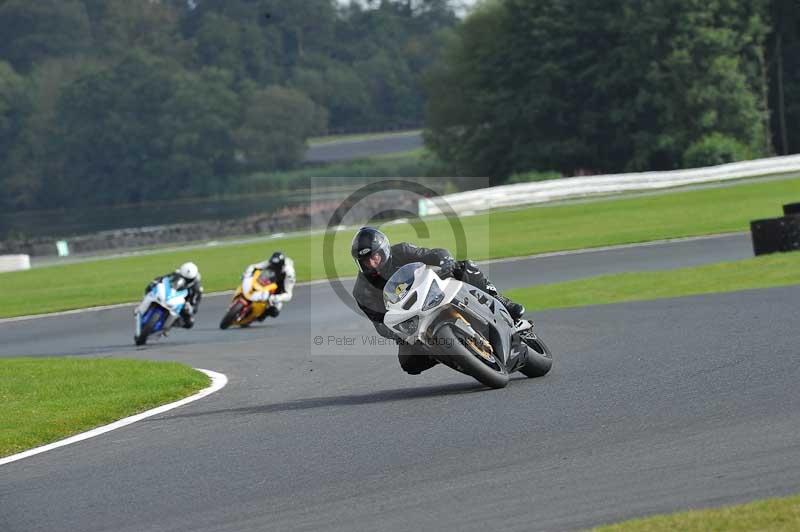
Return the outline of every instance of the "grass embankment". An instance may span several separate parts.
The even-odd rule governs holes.
[[[188,396],[208,386],[211,382],[206,375],[184,365],[176,363],[130,360],[57,358],[15,359],[0,359],[0,447],[0,458],[55,441]]]
[[[469,244],[462,254],[476,260],[655,240],[669,238],[748,230],[750,220],[780,215],[782,204],[797,200],[800,195],[800,178],[792,180],[732,185],[728,187],[667,193],[658,195],[500,211],[460,219]],[[207,291],[231,289],[237,285],[241,272],[248,263],[265,259],[274,249],[281,249],[295,259],[299,281],[323,278],[329,274],[323,266],[321,234],[275,239],[265,243],[221,246],[56,266],[0,275],[0,318],[138,300],[146,283],[156,275],[170,271],[183,261],[194,260],[200,268]],[[411,224],[386,225],[385,229],[392,241],[409,240],[428,247],[443,246],[456,251],[452,230],[447,219],[433,219],[424,221],[431,238],[422,238]],[[349,255],[351,231],[339,232],[334,243],[334,262],[338,276],[352,275],[355,270]]]
[[[230,190],[238,195],[247,194],[264,194],[287,193],[307,194],[317,188],[326,187],[346,186],[352,184],[353,178],[368,179],[390,177],[420,177],[440,174],[440,163],[424,149],[418,149],[363,158],[308,166],[294,170],[281,172],[257,173],[238,178],[230,186]]]
[[[791,497],[770,499],[741,505],[712,509],[701,510],[637,519],[617,524],[595,528],[594,532],[669,532],[677,530],[687,532],[727,531],[734,532],[765,531],[793,531],[800,530],[800,495]]]
[[[528,287],[507,291],[508,296],[524,304],[528,311],[655,299],[773,287],[800,284],[800,251],[754,258],[740,261],[664,271],[627,273],[601,276],[573,281]]]

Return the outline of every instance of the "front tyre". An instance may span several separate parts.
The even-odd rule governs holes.
[[[436,358],[461,372],[471,376],[483,384],[495,389],[503,388],[509,383],[509,376],[504,366],[498,363],[493,367],[482,360],[478,354],[474,353],[467,347],[468,343],[453,331],[453,326],[445,325],[438,330],[437,336],[442,346],[435,347],[441,354],[437,353]]]
[[[161,315],[157,312],[151,312],[151,313],[144,325],[142,325],[141,330],[139,336],[134,336],[135,343],[138,347],[146,344],[148,337],[153,331],[157,325]]]
[[[220,323],[220,329],[224,330],[230,327],[237,319],[244,308],[244,303],[240,300],[232,304],[222,319]]]
[[[520,372],[530,378],[534,378],[543,376],[549,372],[552,366],[552,353],[543,341],[535,335],[530,336],[522,339],[523,343],[527,346],[527,354],[526,361]]]

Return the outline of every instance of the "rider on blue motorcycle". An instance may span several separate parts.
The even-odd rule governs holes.
[[[201,275],[197,266],[192,262],[186,262],[173,272],[157,277],[149,283],[145,291],[145,295],[149,292],[159,283],[165,278],[169,278],[173,286],[188,290],[188,294],[180,314],[180,325],[188,330],[194,326],[194,318],[202,298],[203,289],[201,283]]]

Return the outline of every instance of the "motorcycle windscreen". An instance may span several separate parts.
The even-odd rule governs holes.
[[[266,269],[260,272],[260,274],[257,279],[258,284],[264,287],[267,287],[272,284],[276,282],[276,275],[272,270]]]
[[[384,288],[383,295],[385,305],[394,304],[398,303],[407,295],[415,280],[415,274],[418,270],[426,268],[426,265],[420,262],[413,262],[402,267],[393,274],[387,282]]]

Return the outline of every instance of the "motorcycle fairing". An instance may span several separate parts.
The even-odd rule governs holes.
[[[188,294],[188,290],[178,286],[174,286],[169,276],[165,276],[149,291],[135,311],[135,333],[138,337],[141,333],[141,328],[154,313],[160,313],[160,318],[152,332],[163,332],[169,329],[177,318],[185,305]]]
[[[442,326],[452,324],[459,328],[466,326],[459,320],[459,314],[466,320],[468,327],[474,328],[491,343],[495,356],[511,371],[524,359],[525,348],[514,328],[514,323],[504,306],[489,294],[473,286],[454,279],[441,279],[423,263],[412,263],[404,266],[391,277],[384,290],[384,300],[387,311],[383,322],[407,342],[428,344]],[[445,294],[440,303],[424,310],[434,284]],[[418,322],[413,331],[405,325],[418,316]],[[471,334],[467,329],[464,334]]]

